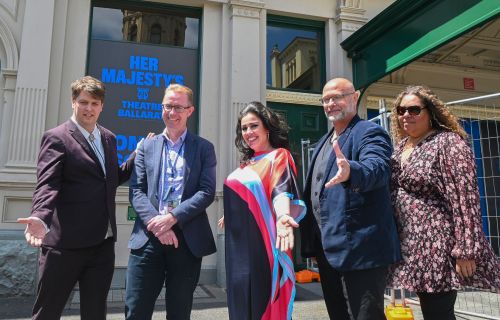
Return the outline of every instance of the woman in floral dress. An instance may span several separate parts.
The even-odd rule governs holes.
[[[457,291],[464,286],[471,286],[485,290],[498,292],[500,288],[500,262],[493,252],[482,230],[478,185],[474,158],[466,133],[441,100],[428,88],[421,86],[410,86],[397,97],[391,117],[391,132],[396,146],[392,159],[392,199],[395,210],[395,216],[400,237],[403,260],[392,268],[389,278],[389,286],[399,287],[416,292],[419,298],[424,319],[448,320],[455,319],[454,308]]]

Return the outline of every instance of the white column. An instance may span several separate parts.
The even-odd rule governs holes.
[[[47,0],[43,1],[27,1],[25,11],[20,51],[19,67],[16,85],[7,159],[5,171],[22,172],[34,172],[39,145],[41,136],[45,129],[50,58],[53,28],[54,0]]]
[[[200,134],[215,143],[218,160],[217,173],[217,191],[216,200],[209,210],[215,210],[218,219],[221,215],[223,210],[222,193],[223,182],[229,173],[235,169],[239,163],[239,153],[234,144],[236,123],[239,112],[250,101],[262,101],[265,97],[265,33],[266,21],[263,2],[255,0],[244,1],[238,0],[231,0],[226,3],[215,1],[205,3],[203,21],[204,39],[202,48],[201,79],[201,91]],[[219,249],[216,255],[217,283],[225,286],[224,252],[224,231],[217,228],[215,224],[216,220],[211,219],[212,228],[216,230],[217,244]],[[206,261],[212,263],[211,259]]]
[[[260,1],[249,1],[231,0],[229,3],[229,38],[230,42],[229,47],[230,70],[229,74],[230,78],[229,97],[230,104],[229,121],[233,130],[230,129],[229,142],[234,146],[235,131],[234,130],[239,112],[245,107],[247,103],[255,100],[260,101],[265,97],[265,66],[266,60],[262,53],[265,52],[265,34],[262,30],[262,19],[265,27],[265,12],[263,12],[264,3]],[[230,163],[232,167],[236,167],[238,163],[238,153],[234,147]],[[264,85],[261,83],[264,78]]]
[[[341,48],[340,43],[343,41],[367,22],[368,18],[365,18],[365,10],[363,9],[361,0],[339,0],[334,17],[334,19],[329,19],[326,25],[326,46],[331,53],[327,59],[327,80],[336,77],[342,77],[352,79],[352,64],[345,51]]]

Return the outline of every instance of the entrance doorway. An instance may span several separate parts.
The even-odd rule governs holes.
[[[327,120],[324,114],[323,108],[318,106],[302,105],[283,103],[269,102],[268,106],[283,116],[286,120],[290,128],[289,135],[291,151],[298,170],[298,174],[297,176],[300,187],[303,188],[302,176],[303,166],[301,152],[301,140],[307,139],[310,140],[310,144],[317,142],[327,131]]]
[[[318,106],[290,104],[284,103],[269,102],[268,106],[283,116],[286,120],[290,129],[289,133],[290,147],[297,169],[297,180],[302,191],[304,187],[303,178],[303,170],[307,170],[302,162],[302,147],[301,140],[309,140],[311,145],[316,142],[327,132],[327,120],[324,114],[323,108]],[[300,270],[306,268],[306,260],[300,254],[300,238],[298,230],[295,230],[295,238],[296,242],[294,247],[293,254],[295,269]]]

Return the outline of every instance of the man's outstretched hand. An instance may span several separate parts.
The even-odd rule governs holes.
[[[33,217],[29,217],[27,218],[18,218],[17,221],[19,223],[26,224],[25,235],[26,240],[31,246],[36,247],[40,247],[45,236],[47,232],[45,227],[41,220]]]

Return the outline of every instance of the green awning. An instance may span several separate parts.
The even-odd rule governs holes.
[[[342,48],[347,51],[348,55],[352,60],[354,85],[357,89],[364,88],[395,70],[434,50],[494,18],[500,16],[500,0],[398,0],[391,5],[341,43]]]

